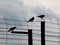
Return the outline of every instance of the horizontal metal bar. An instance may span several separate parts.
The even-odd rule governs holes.
[[[23,32],[17,31],[13,31],[10,33],[22,34],[28,34],[28,32]]]

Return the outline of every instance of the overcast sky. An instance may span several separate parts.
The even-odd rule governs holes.
[[[59,3],[60,5],[60,0],[0,0],[0,18],[14,19],[21,20],[27,20],[33,16],[36,17],[37,20],[37,16],[43,14],[45,15],[45,18],[47,21],[56,22],[59,20],[60,22],[60,7]],[[50,23],[49,25],[51,26]],[[55,24],[54,26],[56,27]],[[50,44],[49,42],[48,44]],[[36,24],[37,24],[37,23],[36,22]],[[48,25],[48,24],[47,23],[47,25]],[[50,30],[51,30],[51,29],[50,28]],[[56,31],[56,30],[55,29],[55,31]],[[48,37],[48,39],[49,39],[49,38]],[[52,45],[53,45],[53,44],[52,43]]]
[[[23,18],[27,18],[25,17],[29,18],[30,16],[34,16],[42,14],[45,14],[47,19],[48,17],[49,19],[52,18],[50,19],[59,18],[60,14],[60,7],[59,3],[60,5],[60,0],[0,0],[0,15],[5,16],[3,17],[10,18],[8,17],[12,18],[16,18],[14,19],[18,18],[16,19]],[[7,14],[7,12],[8,12],[8,13]]]

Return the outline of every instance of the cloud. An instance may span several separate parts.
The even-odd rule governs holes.
[[[39,15],[45,15],[46,18],[52,20],[52,18],[58,18],[56,17],[57,13],[56,15],[51,9],[46,9],[43,7],[35,6],[37,7],[33,7],[32,9],[34,14],[38,16]]]
[[[40,14],[45,14],[47,19],[48,18],[48,19],[52,19],[52,18],[58,18],[58,16],[51,9],[45,9],[45,7],[42,7],[42,6],[36,6],[36,5],[35,6],[31,6],[31,5],[28,4],[28,5],[25,5],[24,1],[21,0],[19,0],[18,1],[16,0],[14,1],[14,0],[3,0],[1,1],[2,2],[0,6],[0,15],[4,15],[6,18],[12,18],[12,19],[24,19],[26,18],[28,19],[33,16],[40,15]],[[30,1],[30,4],[32,1]],[[30,5],[28,6],[28,5]],[[34,0],[33,0],[34,1]],[[35,1],[36,2],[36,1]],[[33,4],[32,4],[33,5]],[[57,17],[56,16],[57,16]]]
[[[46,18],[48,21],[54,21],[55,22],[56,20],[54,18],[58,18],[56,15],[51,9],[45,9],[45,7],[42,7],[38,5],[38,4],[40,4],[39,0],[38,0],[38,2],[36,1],[35,2],[37,2],[38,4],[35,3],[33,3],[34,2],[34,0],[32,1],[31,6],[30,3],[28,4],[28,1],[30,1],[31,2],[30,0],[28,0],[28,1],[26,0],[25,1],[22,1],[22,0],[1,0],[1,3],[0,3],[0,15],[6,17],[6,18],[10,18],[10,19],[20,19],[20,20],[23,19],[23,20],[29,20],[29,18],[31,18],[32,16],[38,16],[38,15],[43,14],[46,15]],[[22,25],[26,23],[22,23],[22,24],[19,22],[19,24],[20,24]],[[27,1],[26,6],[24,2],[26,2]],[[34,24],[39,25],[39,23],[38,24],[37,23]],[[31,27],[31,28],[34,28],[34,27]],[[38,5],[37,7],[36,5]],[[33,25],[35,25],[32,23]],[[36,29],[36,27],[35,28]],[[39,28],[40,29],[40,27]],[[39,3],[38,2],[39,2]],[[28,4],[28,5],[27,4]],[[53,20],[52,19],[53,19]],[[50,25],[51,26],[51,25]],[[19,27],[20,28],[20,27]],[[25,27],[24,27],[25,28]],[[39,37],[38,38],[39,38]]]
[[[49,0],[23,0],[24,4],[30,6],[37,6],[41,7],[42,6],[47,9],[51,9],[55,14],[58,14],[55,16],[60,17],[60,8],[59,3],[60,5],[60,0],[51,0],[53,1]]]

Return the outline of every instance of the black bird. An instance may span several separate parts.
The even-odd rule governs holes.
[[[39,15],[41,16],[36,16],[42,18],[46,16],[44,15]]]
[[[8,32],[12,31],[17,28],[15,27],[13,27],[9,29]]]
[[[26,22],[33,22],[34,18],[33,16],[30,20],[29,18],[29,21]]]

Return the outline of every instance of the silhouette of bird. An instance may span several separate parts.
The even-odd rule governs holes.
[[[46,16],[44,15],[39,15],[41,16],[36,16],[42,18]]]
[[[15,27],[13,27],[9,29],[8,32],[12,31],[17,28]]]
[[[29,18],[29,21],[26,22],[33,22],[34,18],[33,16],[30,20]]]

